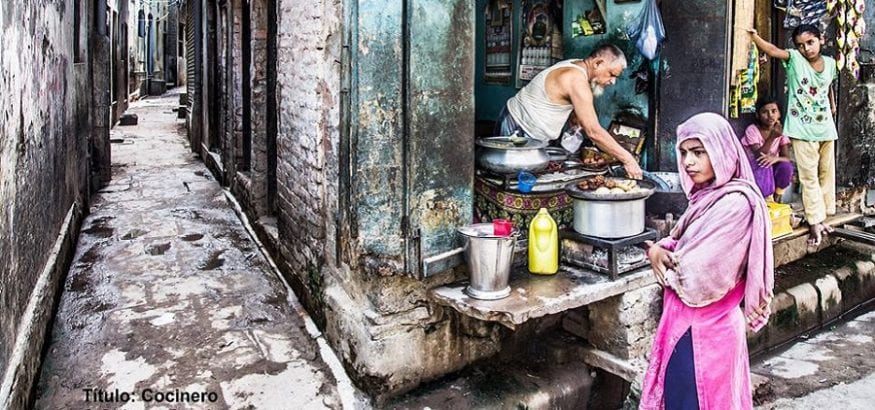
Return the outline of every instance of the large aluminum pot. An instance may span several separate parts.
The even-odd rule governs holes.
[[[481,223],[468,225],[458,229],[465,239],[464,250],[465,258],[470,274],[470,283],[465,289],[465,293],[474,299],[491,300],[504,298],[510,294],[511,289],[508,283],[513,259],[514,249],[518,236],[518,231],[514,230],[511,236],[497,236],[493,234],[493,223]]]
[[[522,170],[533,172],[541,171],[549,165],[550,157],[546,150],[547,142],[526,138],[502,136],[481,138],[476,141],[476,162],[479,168],[501,174],[512,174]]]
[[[654,185],[645,181],[638,181],[638,186],[642,188],[640,192],[617,194],[608,194],[600,195],[593,192],[580,190],[575,183],[571,183],[566,186],[566,192],[573,198],[574,210],[573,229],[583,235],[610,239],[626,237],[639,234],[645,230],[645,201],[653,193]]]

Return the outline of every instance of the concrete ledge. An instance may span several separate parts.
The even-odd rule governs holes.
[[[79,229],[83,218],[83,214],[78,204],[74,203],[69,209],[58,236],[53,246],[50,250],[47,262],[35,285],[19,325],[13,349],[0,385],[0,409],[18,409],[29,408],[29,402],[39,368],[41,364],[43,347],[50,332],[49,326],[55,310],[56,297],[73,255]]]
[[[808,234],[808,230],[807,226],[802,226],[795,229],[791,233],[773,240],[774,254],[774,262],[775,268],[800,260],[810,254],[814,254],[830,247],[840,242],[840,238],[828,237],[817,247],[809,247],[807,243]],[[829,217],[825,222],[828,226],[839,227],[861,218],[862,215],[851,213],[849,214],[842,214]]]
[[[656,281],[651,269],[647,268],[623,275],[616,281],[610,280],[607,276],[586,270],[562,266],[556,275],[543,276],[529,274],[526,268],[515,269],[511,277],[510,284],[512,291],[509,297],[493,301],[484,301],[471,298],[464,293],[467,283],[457,283],[436,288],[430,291],[431,297],[436,303],[450,307],[467,316],[486,321],[496,321],[511,329],[529,320],[577,308],[653,284]]]
[[[750,353],[755,354],[778,345],[826,324],[859,305],[875,297],[875,247],[853,242],[843,241],[837,245],[776,269],[776,293],[771,305],[772,315],[768,324],[764,329],[755,334],[748,332],[748,344]]]

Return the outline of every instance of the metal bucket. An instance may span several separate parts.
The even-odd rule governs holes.
[[[504,298],[510,294],[512,288],[508,285],[514,250],[518,235],[517,229],[509,236],[497,236],[493,234],[493,223],[482,223],[464,226],[458,229],[465,239],[464,250],[465,260],[469,270],[470,278],[470,283],[465,289],[465,293],[472,298],[486,300],[492,300]]]

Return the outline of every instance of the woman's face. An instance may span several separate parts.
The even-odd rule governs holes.
[[[679,148],[684,170],[690,177],[696,185],[703,185],[711,182],[715,177],[714,171],[711,164],[709,156],[703,145],[699,139],[693,138],[685,141],[681,143]]]
[[[777,123],[780,119],[780,111],[776,103],[770,103],[761,107],[757,114],[760,123],[765,126],[770,127]]]

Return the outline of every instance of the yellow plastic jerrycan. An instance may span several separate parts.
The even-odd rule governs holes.
[[[555,274],[558,270],[559,248],[557,224],[548,212],[546,208],[541,208],[538,213],[531,222],[529,227],[528,248],[528,259],[529,271],[534,274]]]

